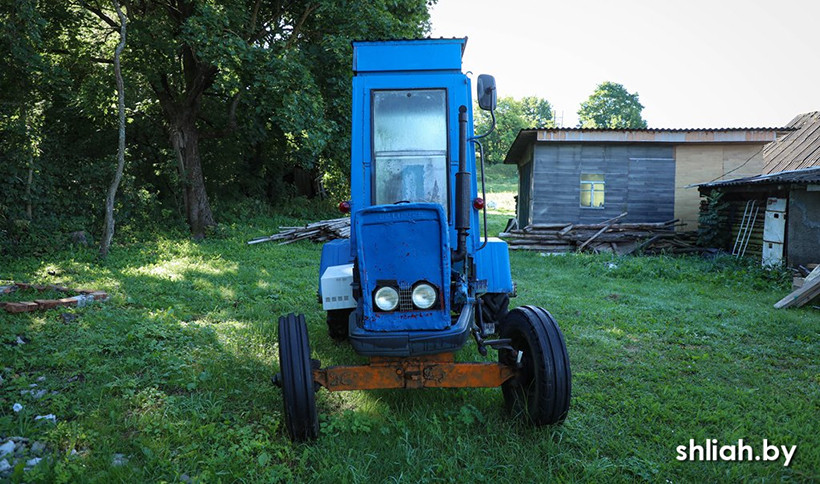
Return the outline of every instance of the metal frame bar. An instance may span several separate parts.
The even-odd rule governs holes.
[[[479,362],[456,363],[452,352],[432,355],[406,358],[372,357],[368,365],[346,366],[336,366],[313,370],[314,381],[330,391],[364,390],[397,388],[424,388],[428,387],[453,388],[497,387],[516,375],[516,371],[513,367],[499,363]]]

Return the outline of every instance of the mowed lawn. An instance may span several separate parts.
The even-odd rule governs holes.
[[[21,464],[9,478],[29,482],[238,482],[307,481],[330,482],[450,482],[641,481],[664,482],[817,481],[820,476],[820,313],[815,309],[775,310],[771,306],[790,290],[787,278],[729,258],[710,259],[665,257],[555,256],[517,252],[510,255],[519,293],[512,305],[536,304],[551,311],[564,329],[573,371],[573,397],[569,417],[561,427],[531,428],[505,415],[500,389],[427,390],[317,393],[323,435],[316,443],[291,445],[283,426],[281,392],[269,381],[278,368],[276,317],[294,310],[307,315],[314,356],[327,365],[363,362],[348,346],[330,341],[316,296],[320,246],[310,243],[245,245],[246,241],[295,223],[291,218],[260,218],[221,228],[217,236],[196,244],[181,233],[159,234],[145,241],[115,246],[107,263],[97,263],[92,249],[71,249],[52,257],[0,259],[0,279],[106,290],[112,299],[86,307],[19,314],[0,313],[0,444],[17,435],[45,445],[40,463],[26,472]],[[675,448],[692,440],[734,444],[741,438],[759,454],[763,443],[798,447],[788,468],[782,457],[776,462],[680,462]],[[480,359],[472,341],[458,356],[461,360]],[[6,301],[40,297],[27,291],[1,297]],[[498,215],[491,220],[496,233],[505,220]],[[54,414],[56,424],[36,416]]]

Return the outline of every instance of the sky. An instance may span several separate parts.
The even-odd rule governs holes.
[[[439,0],[431,9],[432,37],[469,37],[463,59],[464,72],[495,75],[499,97],[538,96],[551,102],[561,127],[577,126],[579,106],[604,80],[623,84],[629,92],[637,92],[644,107],[643,116],[651,128],[783,127],[797,114],[820,110],[820,39],[817,23],[820,18],[820,0],[560,0]]]

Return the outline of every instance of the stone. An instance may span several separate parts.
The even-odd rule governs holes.
[[[111,465],[117,467],[123,466],[128,463],[128,458],[123,454],[119,454],[119,453],[113,455]]]
[[[26,467],[30,468],[36,466],[42,459],[43,458],[36,457],[26,461]]]
[[[0,446],[0,457],[13,453],[15,448],[15,444],[12,440],[8,440],[8,441],[1,445]]]
[[[57,420],[55,415],[53,414],[49,414],[45,415],[40,415],[35,417],[35,421],[41,420],[53,423],[56,423]]]
[[[2,459],[1,461],[0,459],[0,473],[5,472],[11,469],[11,466],[6,459]]]
[[[61,315],[60,315],[62,319],[64,324],[69,324],[77,320],[79,317],[78,315],[70,313],[61,313]]]
[[[40,456],[46,448],[46,444],[42,442],[38,441],[37,441],[32,444],[31,448],[31,452],[36,456]]]

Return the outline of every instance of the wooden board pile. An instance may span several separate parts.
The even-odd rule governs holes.
[[[76,293],[74,296],[57,299],[35,299],[31,301],[5,302],[0,300],[0,307],[11,313],[16,313],[51,309],[56,307],[73,306],[83,307],[93,301],[104,301],[108,299],[108,294],[103,291],[99,291],[83,289],[70,289],[62,286],[54,285],[35,285],[24,283],[13,283],[9,285],[0,286],[0,294],[8,294],[20,290],[24,290],[33,289],[39,292],[50,291],[54,291],[62,293]]]
[[[269,236],[254,239],[248,242],[249,245],[273,241],[280,241],[279,245],[283,245],[306,239],[316,242],[323,242],[340,238],[349,238],[350,234],[350,217],[342,217],[342,218],[320,221],[296,227],[284,226],[279,227],[280,233]]]
[[[627,214],[625,213],[613,219],[597,224],[534,224],[521,229],[511,230],[498,235],[507,241],[511,250],[533,250],[556,253],[576,251],[613,252],[619,255],[624,255],[639,251],[650,254],[663,252],[672,253],[699,252],[703,250],[695,246],[696,234],[687,232],[678,232],[674,230],[678,220],[672,220],[660,223],[618,223]]]
[[[811,263],[810,266],[814,266],[813,270],[803,279],[800,282],[799,286],[791,293],[776,303],[773,307],[780,309],[794,307],[800,307],[807,304],[814,299],[820,296],[820,266]]]

